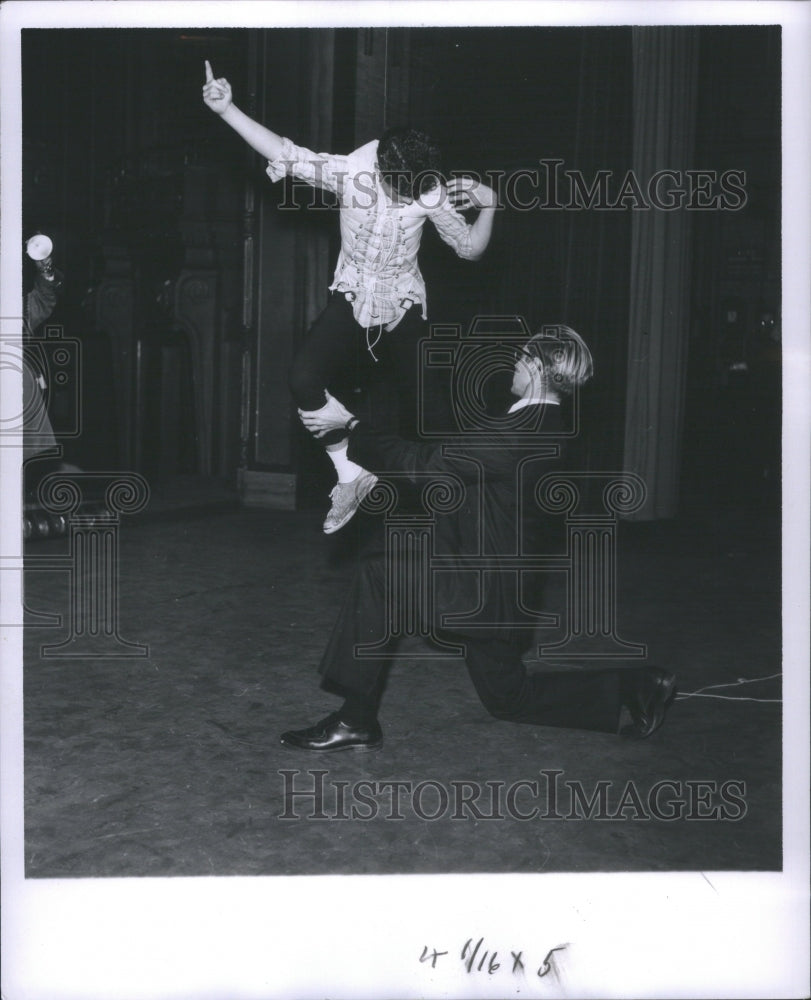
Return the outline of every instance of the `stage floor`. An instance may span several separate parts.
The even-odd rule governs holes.
[[[26,629],[24,683],[25,861],[28,878],[416,873],[773,870],[781,868],[781,678],[718,691],[759,700],[678,699],[663,726],[649,741],[634,743],[609,735],[521,726],[494,720],[481,708],[461,660],[425,659],[417,642],[391,672],[381,714],[386,742],[378,753],[307,756],[280,747],[279,732],[309,724],[338,704],[318,687],[317,664],[341,600],[350,561],[347,540],[322,536],[318,512],[191,510],[184,515],[175,508],[171,517],[123,518],[119,541],[119,636],[148,648],[148,656],[67,659],[42,655],[42,647],[62,641],[66,627]],[[648,645],[648,659],[677,673],[680,691],[779,674],[781,668],[779,528],[758,517],[718,514],[695,521],[621,525],[618,558],[617,619],[621,638]],[[67,573],[36,566],[67,551],[64,537],[28,546],[27,608],[68,618]],[[551,581],[550,603],[562,600],[561,581]],[[473,810],[460,801],[477,787],[481,793]]]

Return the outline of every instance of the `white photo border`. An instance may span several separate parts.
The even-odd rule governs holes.
[[[2,125],[0,269],[1,316],[21,316],[19,277],[22,268],[20,98],[20,30],[24,27],[186,27],[188,22],[219,27],[472,25],[782,24],[783,124],[784,538],[783,542],[784,728],[784,870],[779,873],[694,872],[686,874],[358,876],[308,876],[351,895],[356,912],[384,912],[388,919],[359,927],[315,925],[299,877],[35,880],[23,878],[22,663],[20,627],[2,633],[0,748],[2,772],[2,914],[3,996],[13,1000],[201,998],[412,997],[512,996],[503,978],[462,979],[463,969],[415,961],[425,944],[447,947],[475,923],[488,940],[531,950],[533,962],[560,941],[575,942],[566,957],[566,983],[516,984],[515,995],[598,997],[807,997],[809,945],[808,764],[809,340],[811,309],[809,95],[811,91],[811,9],[806,4],[759,2],[490,3],[486,2],[297,3],[53,2],[10,2],[0,12]],[[0,554],[20,556],[19,475],[13,449],[0,449],[2,488]],[[9,573],[2,592],[4,615],[20,611],[21,597]],[[3,392],[20,392],[4,375]]]

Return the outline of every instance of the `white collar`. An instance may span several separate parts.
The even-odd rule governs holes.
[[[528,398],[522,397],[512,404],[507,413],[511,413],[530,405],[559,405],[559,400],[534,398]]]

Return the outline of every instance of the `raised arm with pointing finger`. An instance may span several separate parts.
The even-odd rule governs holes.
[[[205,64],[206,79],[202,91],[204,103],[228,124],[258,153],[269,160],[277,159],[281,154],[283,141],[281,137],[245,114],[233,102],[231,84],[224,78],[214,78],[210,62],[206,59]]]

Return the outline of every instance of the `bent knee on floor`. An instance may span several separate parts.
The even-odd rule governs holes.
[[[517,702],[511,702],[499,700],[482,700],[485,708],[490,716],[500,721],[516,722],[521,715],[522,705]]]

